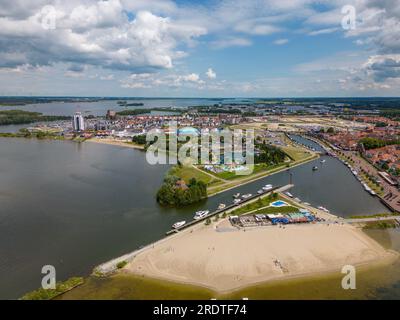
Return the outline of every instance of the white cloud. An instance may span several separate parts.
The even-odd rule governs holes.
[[[21,64],[42,65],[51,65],[58,62],[69,62],[87,64],[107,68],[125,70],[150,70],[172,68],[174,59],[178,59],[185,56],[184,45],[191,45],[194,39],[206,33],[206,29],[186,22],[177,21],[171,18],[159,16],[147,11],[137,11],[132,22],[128,19],[120,0],[99,1],[89,0],[83,5],[76,1],[66,3],[54,2],[56,10],[56,28],[48,30],[42,27],[42,6],[30,7],[30,11],[24,10],[16,6],[14,11],[9,11],[16,16],[23,15],[24,19],[16,19],[12,16],[0,16],[0,52],[4,55],[8,55],[10,59],[0,61],[0,66],[15,67]],[[13,54],[19,55],[20,59],[11,58]]]
[[[212,68],[209,68],[206,73],[206,76],[210,79],[215,79],[217,75],[216,74],[213,70]]]
[[[211,44],[211,46],[217,49],[222,49],[230,47],[239,47],[250,46],[252,45],[252,41],[248,39],[239,37],[234,37],[230,38],[227,38],[214,41]]]
[[[278,39],[274,41],[274,44],[279,45],[283,45],[288,43],[290,41],[287,39]]]
[[[309,32],[308,34],[312,36],[322,35],[327,34],[333,33],[340,30],[340,28],[336,27],[332,27],[334,28],[326,28],[313,31]]]

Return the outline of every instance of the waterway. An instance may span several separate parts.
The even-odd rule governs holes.
[[[369,195],[343,164],[331,157],[325,157],[325,164],[317,160],[217,195],[199,204],[182,209],[168,209],[160,207],[156,202],[155,195],[169,166],[151,166],[146,162],[144,153],[135,149],[87,143],[82,144],[64,141],[41,141],[33,139],[0,139],[0,298],[18,298],[24,293],[40,286],[42,274],[40,269],[45,265],[55,265],[57,272],[57,280],[64,280],[72,276],[87,276],[96,265],[161,238],[175,221],[191,219],[195,211],[205,208],[215,210],[219,203],[231,203],[233,192],[254,193],[262,186],[268,183],[276,185],[289,184],[290,175],[295,186],[291,193],[314,205],[322,205],[340,216],[386,212],[386,208],[375,198]],[[319,171],[312,171],[313,166],[319,166]]]
[[[162,108],[166,107],[181,108],[189,106],[197,106],[212,105],[222,102],[217,99],[203,99],[199,98],[197,99],[193,98],[171,99],[153,98],[151,99],[145,99],[123,100],[129,103],[142,103],[144,106],[121,106],[118,104],[118,100],[103,100],[91,102],[53,102],[47,103],[29,104],[21,106],[0,106],[0,110],[4,110],[15,109],[42,113],[46,115],[71,115],[77,111],[79,111],[86,115],[104,116],[109,109],[117,111],[121,111],[127,109],[133,109],[138,108],[142,109],[151,108]],[[236,103],[245,102],[243,99],[225,99],[223,103]]]

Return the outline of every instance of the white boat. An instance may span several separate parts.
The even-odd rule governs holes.
[[[251,194],[246,194],[242,196],[243,199],[247,199],[251,197],[253,195]]]
[[[209,211],[207,210],[203,210],[205,211],[199,211],[195,213],[194,219],[197,220],[202,218],[208,215],[209,213]]]
[[[306,202],[305,202],[303,204],[308,206],[312,205],[310,203]]]
[[[324,159],[319,162],[324,163],[327,161]]]
[[[291,198],[293,198],[293,195],[289,192],[284,193]]]
[[[264,193],[264,190],[258,190],[257,193],[260,194]]]
[[[369,189],[369,193],[374,196],[377,194],[371,189],[370,191]]]
[[[177,222],[174,224],[172,226],[173,229],[177,229],[181,227],[186,224],[186,221],[180,221],[178,222]]]
[[[331,212],[329,210],[321,206],[320,206],[317,208],[328,213]]]
[[[234,199],[233,203],[236,204],[240,203],[241,201],[241,199]]]
[[[357,176],[358,174],[358,172],[354,170],[352,170],[353,175]]]
[[[312,169],[313,171],[317,171],[318,169],[317,165],[316,167],[315,165]]]
[[[234,194],[233,197],[235,198],[239,198],[240,197],[240,193],[236,193],[238,194]]]
[[[300,202],[302,201],[298,198],[293,199],[298,202]]]
[[[262,189],[265,191],[268,191],[272,189],[274,187],[270,184],[265,185]]]
[[[219,210],[221,210],[225,208],[227,206],[225,204],[221,203],[218,207]]]

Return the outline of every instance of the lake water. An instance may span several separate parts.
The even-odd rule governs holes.
[[[215,196],[199,204],[179,210],[162,208],[156,203],[155,194],[168,167],[147,165],[144,153],[134,149],[89,143],[82,144],[64,141],[41,141],[33,139],[10,139],[0,138],[0,298],[15,298],[40,286],[42,266],[50,264],[56,267],[58,280],[64,280],[72,276],[87,276],[96,265],[161,238],[175,221],[191,219],[195,211],[205,208],[213,210],[221,203],[231,203],[233,194],[237,192],[254,194],[260,187],[268,183],[276,185],[288,184],[290,172],[295,186],[291,192],[305,201],[329,208],[332,212],[342,216],[378,213],[388,211],[377,199],[369,195],[341,162],[328,156],[324,165],[318,159],[312,162]],[[318,165],[320,170],[313,172],[312,167]]]
[[[0,110],[16,109],[42,113],[46,115],[73,115],[76,111],[80,111],[85,114],[89,114],[97,116],[105,116],[108,109],[119,111],[127,109],[144,108],[155,108],[172,107],[179,108],[191,106],[213,105],[222,102],[217,99],[190,99],[186,98],[182,99],[161,99],[145,99],[125,100],[129,102],[143,103],[143,106],[128,106],[126,107],[117,105],[118,100],[103,100],[95,102],[55,102],[34,104],[30,104],[23,106],[0,106]],[[223,103],[236,103],[245,102],[245,100],[237,99],[225,99]]]

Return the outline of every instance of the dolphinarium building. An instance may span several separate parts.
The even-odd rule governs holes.
[[[85,125],[84,118],[81,113],[82,112],[76,112],[73,117],[73,130],[77,132],[84,131],[85,129]]]

